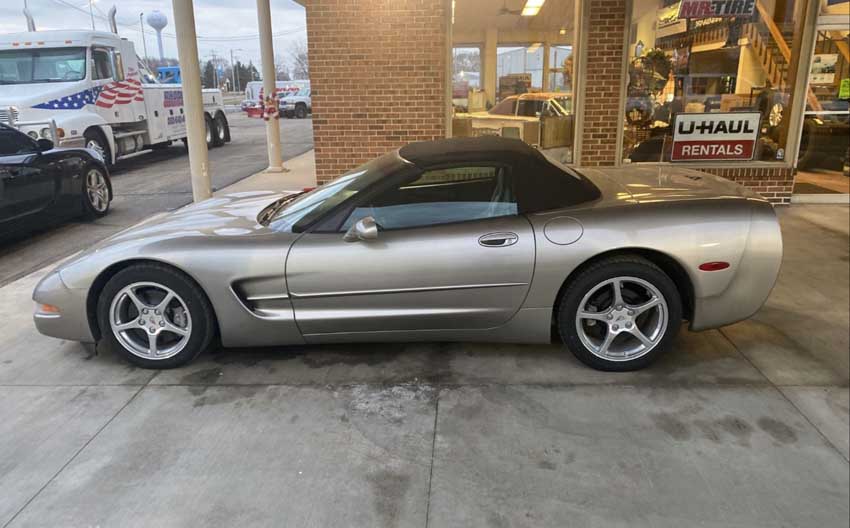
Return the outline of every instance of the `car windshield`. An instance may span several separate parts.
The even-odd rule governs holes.
[[[86,66],[86,48],[68,48],[13,50],[0,51],[0,84],[19,84],[78,81],[85,78]]]
[[[377,181],[396,167],[403,163],[394,152],[364,164],[335,180],[303,194],[285,197],[270,206],[260,213],[260,223],[268,225],[276,231],[299,232],[323,216],[327,212]]]

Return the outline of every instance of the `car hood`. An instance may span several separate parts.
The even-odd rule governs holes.
[[[192,259],[210,259],[209,255],[219,255],[235,248],[239,251],[246,251],[270,245],[279,248],[285,248],[287,242],[293,239],[257,223],[257,215],[268,205],[287,194],[268,191],[256,191],[219,196],[180,209],[170,213],[162,213],[108,238],[59,265],[57,269],[66,285],[73,288],[86,287],[103,269],[117,262],[134,259],[157,260],[177,264]]]
[[[205,201],[190,205],[169,213],[162,213],[115,235],[105,240],[102,244],[107,245],[142,239],[156,239],[180,237],[215,237],[254,236],[268,234],[271,230],[257,222],[257,217],[262,209],[288,193],[279,193],[271,191],[252,191],[213,197]]]

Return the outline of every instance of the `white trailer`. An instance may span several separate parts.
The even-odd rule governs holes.
[[[113,33],[95,31],[53,30],[0,35],[0,121],[17,127],[32,137],[52,139],[57,146],[84,147],[97,151],[108,164],[166,146],[176,140],[185,140],[186,135],[182,88],[180,84],[160,84],[137,56],[133,43]],[[208,147],[220,146],[230,140],[230,129],[224,111],[222,93],[218,90],[203,90]]]

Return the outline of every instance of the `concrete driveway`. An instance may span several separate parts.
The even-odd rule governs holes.
[[[398,345],[321,346],[267,350],[221,350],[186,368],[159,373],[137,369],[78,344],[41,337],[32,327],[30,294],[38,273],[0,288],[0,507],[0,526],[289,526],[298,527],[719,526],[848,526],[848,406],[850,305],[848,257],[848,207],[793,206],[780,209],[786,250],[780,281],[766,306],[754,319],[717,331],[682,333],[674,350],[653,367],[638,373],[612,374],[589,371],[557,346],[519,346],[441,343]]]

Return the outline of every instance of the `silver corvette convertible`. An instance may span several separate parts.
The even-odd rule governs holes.
[[[114,236],[61,265],[37,284],[35,322],[42,334],[82,342],[100,342],[137,365],[159,369],[183,365],[216,342],[228,348],[337,342],[412,341],[420,340],[547,343],[558,339],[583,362],[601,370],[628,370],[644,367],[669,348],[683,320],[694,330],[713,328],[749,317],[763,305],[778,275],[782,250],[781,233],[771,204],[753,193],[720,177],[676,167],[581,169],[565,168],[520,141],[498,138],[463,138],[411,144],[374,160],[317,189],[299,194],[247,193],[215,198],[157,217]]]

